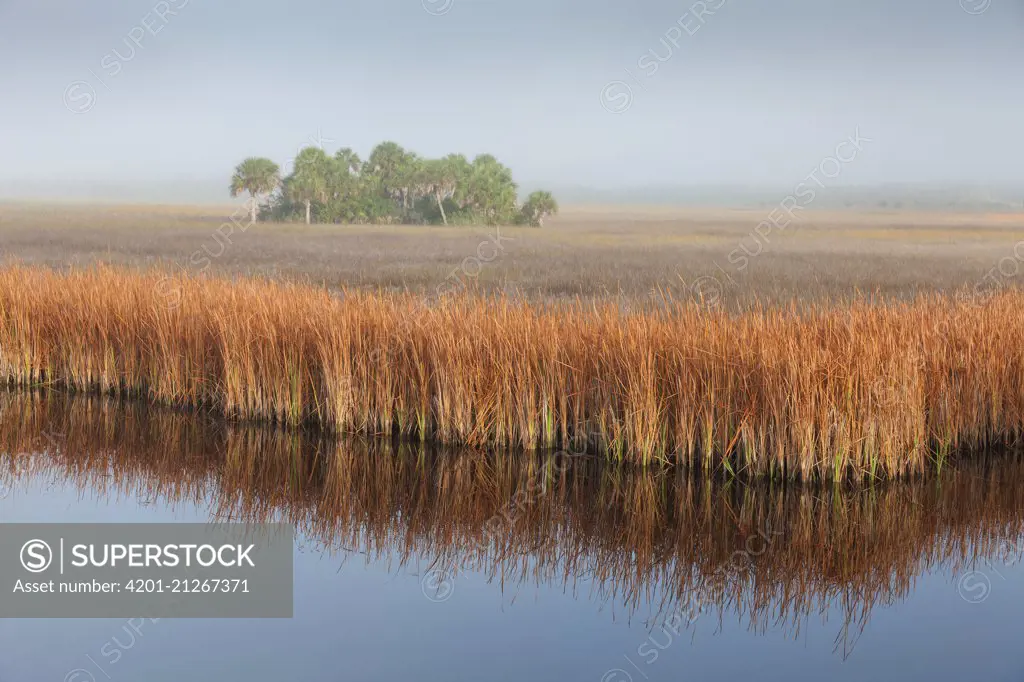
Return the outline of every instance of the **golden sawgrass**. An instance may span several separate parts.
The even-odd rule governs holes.
[[[505,448],[585,447],[613,459],[642,463],[665,461],[702,469],[778,477],[904,476],[940,466],[951,451],[1016,443],[1024,423],[1024,295],[1009,291],[980,300],[934,297],[909,303],[753,310],[737,316],[669,300],[656,310],[629,313],[612,304],[545,305],[500,297],[448,296],[429,305],[414,296],[350,291],[335,296],[323,289],[261,280],[226,281],[99,268],[60,274],[41,269],[9,267],[0,271],[0,378],[17,385],[50,384],[210,409],[235,418],[289,424],[313,422],[329,430],[405,436],[446,443]]]

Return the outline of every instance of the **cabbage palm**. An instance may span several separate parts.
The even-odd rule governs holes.
[[[483,154],[476,157],[472,163],[470,173],[465,191],[468,203],[478,215],[490,223],[499,223],[515,214],[516,206],[516,198],[517,186],[513,180],[511,171],[490,154]]]
[[[304,203],[305,207],[305,221],[308,226],[311,222],[311,206],[314,201],[321,202],[326,201],[329,189],[329,180],[333,160],[320,147],[310,146],[301,150],[295,159],[293,172],[285,181],[285,190],[289,197],[293,201]]]
[[[243,192],[249,193],[251,198],[251,219],[254,224],[257,220],[258,208],[258,197],[262,195],[268,195],[276,189],[280,182],[280,173],[278,165],[269,159],[258,157],[249,157],[241,162],[235,169],[231,182],[230,192],[232,197],[236,197]]]
[[[443,201],[454,196],[458,187],[461,172],[460,159],[455,155],[450,155],[444,158],[428,160],[424,164],[424,172],[428,193],[432,195],[436,202],[444,224],[448,226],[448,218],[443,205]],[[465,164],[464,156],[461,160]]]
[[[547,216],[557,214],[558,210],[558,205],[552,194],[546,191],[537,191],[532,193],[522,207],[522,213],[523,217],[528,224],[541,227]]]
[[[367,172],[379,178],[381,186],[388,195],[397,198],[402,196],[402,184],[409,160],[409,154],[398,143],[387,141],[379,144],[372,150],[364,166]]]
[[[358,174],[361,170],[363,164],[357,153],[350,148],[345,147],[337,151],[334,158],[338,162],[343,174]]]

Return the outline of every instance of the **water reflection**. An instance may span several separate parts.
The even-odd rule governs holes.
[[[84,492],[116,498],[130,494],[152,505],[197,504],[219,520],[293,521],[309,543],[303,551],[335,550],[351,559],[402,565],[418,561],[424,597],[446,601],[463,572],[479,572],[510,594],[527,585],[552,586],[609,606],[610,617],[641,620],[647,628],[681,630],[700,618],[718,623],[739,617],[754,632],[782,631],[796,637],[814,616],[838,613],[836,649],[847,656],[876,607],[904,601],[923,572],[939,568],[956,575],[961,596],[969,602],[987,588],[971,570],[981,565],[1010,565],[1020,559],[1024,497],[1022,460],[1005,456],[930,479],[852,489],[712,482],[669,471],[635,471],[593,459],[496,455],[470,451],[442,452],[391,443],[331,440],[308,434],[228,425],[205,417],[107,401],[41,393],[30,396],[0,395],[1,494],[36,476],[72,482]]]

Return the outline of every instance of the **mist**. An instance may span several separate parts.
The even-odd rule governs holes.
[[[852,186],[897,183],[1024,186],[1020,67],[1024,60],[1024,10],[1019,2],[992,0],[780,0],[772,3],[743,0],[626,3],[603,0],[379,0],[372,3],[295,1],[111,0],[101,3],[0,1],[0,56],[7,65],[0,118],[0,196],[119,196],[172,201],[226,198],[229,172],[246,155],[268,156],[285,167],[301,146],[351,147],[364,156],[378,142],[391,139],[423,155],[492,153],[513,169],[521,186],[619,191],[647,187],[794,187],[854,135],[870,140],[853,163],[844,164],[831,183]]]

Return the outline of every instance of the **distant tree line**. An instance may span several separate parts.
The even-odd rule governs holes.
[[[470,162],[463,154],[450,154],[442,158],[424,158],[390,141],[376,146],[364,162],[351,148],[340,149],[333,157],[316,145],[302,149],[294,161],[292,173],[282,179],[279,166],[268,158],[248,157],[236,167],[231,183],[231,196],[250,195],[252,220],[297,221],[311,223],[505,224],[543,225],[545,218],[558,212],[558,205],[550,192],[536,191],[520,204],[517,187],[510,170],[490,154],[481,154]]]

